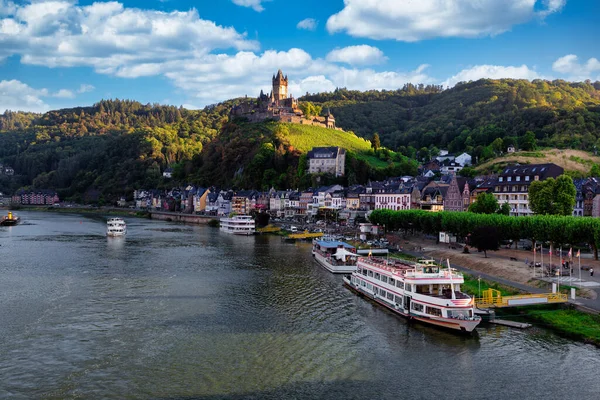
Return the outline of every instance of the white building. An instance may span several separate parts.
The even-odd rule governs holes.
[[[472,157],[467,153],[463,153],[456,157],[455,157],[454,161],[464,167],[472,164]]]
[[[338,147],[316,147],[307,153],[308,163],[308,172],[312,174],[319,173],[330,173],[336,176],[343,176],[345,169],[345,149]]]
[[[398,211],[399,210],[407,210],[411,208],[411,190],[403,188],[389,192],[375,194],[375,209],[386,209]]]

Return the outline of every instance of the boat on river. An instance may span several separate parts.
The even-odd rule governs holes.
[[[112,237],[117,237],[124,236],[127,231],[126,222],[121,218],[109,218],[107,221],[107,236]]]
[[[16,225],[20,222],[20,218],[9,211],[7,215],[2,217],[2,219],[0,219],[0,226],[12,226]]]
[[[401,260],[390,260],[382,258],[360,257],[357,262],[357,270],[351,274],[343,278],[344,284],[353,291],[363,295],[386,307],[401,316],[435,326],[463,332],[472,332],[482,319],[474,313],[474,298],[460,291],[460,285],[464,283],[463,275],[450,267],[444,268],[434,264],[433,260],[421,260],[417,263],[412,264]]]
[[[356,271],[357,265],[357,256],[355,247],[345,242],[330,240],[314,240],[312,251],[313,256],[317,262],[332,273],[350,273]]]
[[[256,231],[255,226],[255,222],[252,216],[246,215],[236,215],[230,218],[222,218],[220,221],[220,228],[223,232],[239,235],[253,235]]]

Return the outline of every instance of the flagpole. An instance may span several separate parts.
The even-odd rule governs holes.
[[[543,252],[543,241],[540,245],[541,261],[541,278],[543,278],[544,270]]]
[[[578,257],[579,271],[579,275],[580,289],[581,287],[581,269],[580,254],[580,250],[578,250]]]
[[[568,254],[569,260],[569,273],[570,281],[571,283],[572,276],[572,272],[571,274],[572,268],[572,247],[571,247]]]
[[[552,246],[553,248],[552,244],[550,244],[549,257],[550,261],[549,270],[549,276],[551,276],[552,268]]]
[[[534,244],[533,249],[533,275],[535,279],[535,275],[536,259],[536,248]]]

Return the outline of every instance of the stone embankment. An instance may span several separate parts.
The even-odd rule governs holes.
[[[151,211],[150,214],[150,218],[155,220],[159,220],[173,222],[178,222],[198,224],[208,224],[212,220],[216,219],[220,219],[220,217],[214,216],[200,215],[179,213],[175,212]]]

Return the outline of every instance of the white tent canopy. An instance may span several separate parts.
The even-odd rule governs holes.
[[[335,254],[334,253],[335,258],[339,260],[346,261],[346,257],[348,256],[351,257],[357,257],[357,254],[354,253],[347,250],[343,248],[338,248]]]

